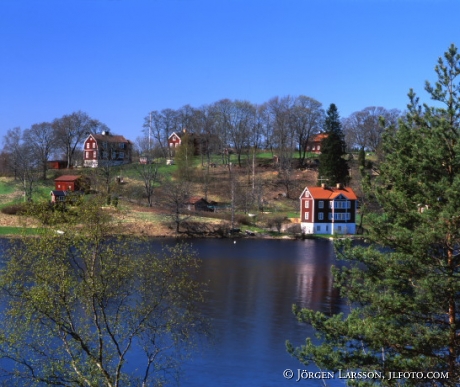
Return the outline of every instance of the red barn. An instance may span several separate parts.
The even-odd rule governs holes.
[[[58,191],[78,191],[88,187],[84,187],[84,179],[79,175],[64,175],[59,177],[54,180],[55,184],[55,190]]]

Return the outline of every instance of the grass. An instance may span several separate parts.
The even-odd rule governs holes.
[[[3,226],[5,227],[0,227],[0,235],[37,235],[41,233],[43,229],[39,228],[31,228],[17,227]]]

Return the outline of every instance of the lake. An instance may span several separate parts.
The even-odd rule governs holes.
[[[319,368],[312,366],[307,368],[286,352],[285,342],[288,338],[294,345],[303,345],[306,337],[315,335],[311,327],[296,320],[291,310],[293,304],[328,313],[336,313],[346,309],[332,285],[331,266],[336,263],[332,242],[325,240],[262,240],[242,239],[235,242],[231,240],[194,240],[193,246],[203,261],[201,280],[209,281],[209,302],[203,312],[212,320],[214,337],[212,345],[203,345],[184,366],[184,373],[181,386],[243,386],[248,387],[295,386],[298,369],[316,372]],[[324,386],[323,380],[329,386],[344,386],[343,380],[335,379],[326,380],[310,379],[298,383],[311,386]],[[287,380],[282,376],[285,369],[294,371],[294,379]]]
[[[212,340],[200,339],[200,344],[183,367],[183,374],[179,385],[189,387],[217,386],[222,387],[271,387],[304,385],[313,386],[344,386],[344,381],[337,378],[323,380],[312,378],[296,383],[298,370],[319,371],[315,366],[306,367],[286,353],[285,344],[287,339],[297,346],[303,344],[308,336],[313,337],[314,333],[310,326],[297,322],[291,310],[293,304],[328,313],[338,313],[346,308],[332,282],[331,265],[337,264],[331,240],[266,240],[240,239],[234,240],[199,239],[191,242],[202,261],[201,280],[209,283],[208,302],[203,310],[204,315],[211,320],[213,331]],[[173,240],[156,239],[150,242],[159,250],[163,244],[177,243]],[[0,255],[8,243],[8,239],[0,239]],[[293,370],[292,379],[283,378],[284,370]],[[136,367],[132,359],[128,367]]]

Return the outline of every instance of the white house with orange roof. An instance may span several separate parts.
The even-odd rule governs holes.
[[[351,188],[338,184],[334,187],[328,187],[325,183],[320,186],[310,186],[305,188],[300,197],[300,205],[301,227],[302,232],[306,234],[356,234],[356,213],[358,202],[357,196]]]

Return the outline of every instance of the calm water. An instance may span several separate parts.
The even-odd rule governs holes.
[[[209,302],[202,312],[213,322],[213,342],[204,341],[183,368],[183,375],[179,386],[192,387],[214,386],[225,387],[269,387],[306,385],[311,386],[324,386],[323,380],[308,379],[297,382],[297,370],[319,371],[313,366],[307,368],[286,353],[285,342],[288,338],[294,345],[303,345],[307,336],[313,337],[314,333],[308,325],[298,323],[291,311],[292,303],[327,313],[335,313],[346,309],[332,285],[331,265],[336,264],[332,243],[326,240],[287,241],[267,240],[220,240],[193,240],[193,246],[202,260],[201,280],[209,282]],[[324,380],[330,387],[343,386],[343,381],[338,379]],[[283,377],[283,372],[286,368],[294,371],[293,379],[288,380]],[[176,242],[164,240],[150,242],[160,248],[162,244]],[[5,247],[8,241],[0,239],[0,253]]]
[[[236,244],[229,240],[200,240],[193,243],[203,261],[202,280],[210,281],[210,301],[204,312],[213,321],[214,335],[214,345],[203,346],[185,366],[181,386],[234,386],[257,387],[309,385],[314,386],[325,386],[321,380],[302,380],[296,383],[297,375],[289,381],[283,378],[283,370],[291,369],[297,374],[297,369],[307,369],[285,351],[285,342],[288,338],[295,345],[303,344],[307,336],[314,336],[309,326],[297,322],[291,311],[292,303],[324,312],[340,312],[344,307],[332,286],[331,265],[336,263],[332,243],[324,240],[288,241],[238,240]],[[342,380],[326,380],[328,386],[344,386]],[[317,367],[309,367],[309,371],[318,371]]]

